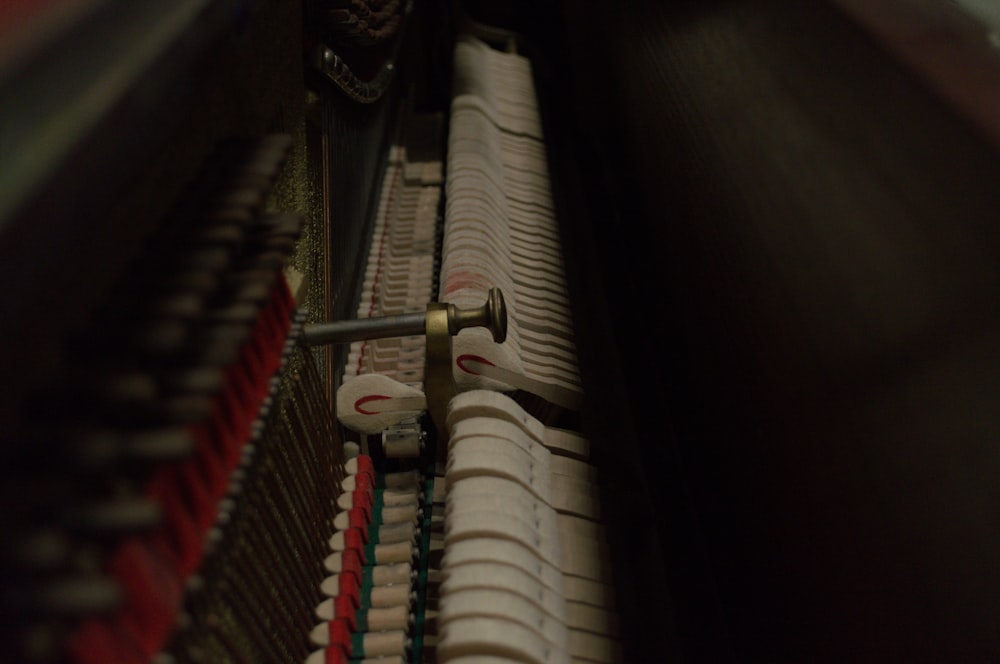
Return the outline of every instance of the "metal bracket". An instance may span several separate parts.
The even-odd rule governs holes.
[[[428,410],[437,432],[438,440],[443,442],[447,437],[446,424],[447,405],[457,392],[452,366],[452,334],[450,330],[450,319],[448,305],[440,303],[429,303],[426,315],[426,335],[425,340],[426,354],[424,372],[424,389]]]

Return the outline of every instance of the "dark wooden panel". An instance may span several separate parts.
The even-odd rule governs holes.
[[[997,333],[1000,262],[996,213],[1000,208],[1000,159],[985,134],[869,33],[828,3],[748,0],[707,2],[565,3],[567,58],[553,51],[549,76],[569,99],[549,98],[559,151],[553,167],[564,188],[569,244],[584,253],[573,268],[578,293],[608,297],[590,310],[610,322],[581,329],[593,394],[623,408],[591,419],[609,429],[619,417],[621,432],[606,443],[620,453],[620,478],[639,477],[631,520],[662,547],[669,607],[675,631],[641,635],[644,654],[663,638],[671,655],[701,661],[993,661],[1000,652],[1000,593],[997,479],[1000,475],[1000,337]],[[630,584],[633,599],[646,599],[640,581]]]

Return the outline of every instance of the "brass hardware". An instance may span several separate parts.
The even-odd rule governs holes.
[[[467,328],[484,327],[489,329],[495,342],[502,343],[507,336],[507,311],[502,291],[492,287],[483,306],[472,309],[459,309],[453,303],[428,303],[426,312],[384,317],[304,325],[304,339],[306,344],[312,346],[391,337],[425,335],[426,362],[424,372],[424,390],[428,410],[437,432],[442,455],[447,437],[445,422],[447,405],[457,392],[452,365],[452,336]]]
[[[382,338],[422,335],[426,330],[426,312],[401,315],[310,324],[304,326],[304,340],[307,345],[314,346]],[[495,341],[500,344],[505,340],[507,331],[507,313],[502,291],[492,287],[483,306],[473,309],[459,309],[452,304],[446,304],[449,334],[456,334],[461,330],[470,327],[486,327],[490,329]]]
[[[488,293],[487,300],[482,306],[475,309],[458,309],[452,304],[448,304],[448,312],[449,330],[452,335],[457,334],[460,330],[471,327],[485,327],[491,330],[495,343],[502,343],[506,340],[507,328],[507,314],[505,302],[501,291],[497,288],[492,288]]]
[[[452,367],[452,339],[450,310],[455,308],[451,305],[436,303],[429,303],[426,315],[426,358],[424,370],[424,391],[427,402],[427,407],[436,430],[439,444],[440,453],[447,439],[446,418],[448,404],[457,392]]]

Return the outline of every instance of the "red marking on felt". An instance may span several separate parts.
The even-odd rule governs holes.
[[[226,468],[231,471],[237,466],[241,458],[241,453],[244,442],[235,436],[220,397],[218,394],[214,400],[211,417],[206,423],[212,442],[219,452]]]
[[[361,586],[359,578],[351,574],[338,574],[337,578],[338,586],[338,590],[337,597],[345,597],[355,609],[360,606]]]
[[[108,621],[91,618],[82,623],[75,631],[69,640],[68,650],[71,663],[76,664],[143,664],[148,661],[138,646],[125,636],[117,626]]]
[[[247,421],[243,404],[238,399],[235,388],[229,385],[227,380],[227,384],[219,395],[219,402],[226,420],[229,434],[241,449],[249,437],[251,422]]]
[[[325,657],[325,664],[350,664],[350,654],[344,650],[341,645],[326,647],[324,651]],[[331,633],[331,641],[332,639],[332,631]]]
[[[176,623],[178,613],[183,601],[183,582],[146,543],[137,538],[131,538],[122,543],[111,559],[109,570],[121,583],[124,594],[124,603],[119,613],[122,627],[133,636],[147,658],[151,658],[159,652],[166,643]]]
[[[359,508],[364,510],[370,515],[374,502],[374,489],[369,485],[355,490],[353,493],[353,499],[352,508]]]
[[[272,361],[268,356],[269,352],[268,346],[274,342],[267,342],[259,336],[259,332],[252,331],[251,335],[241,348],[236,363],[245,376],[249,387],[248,395],[260,400],[266,395],[268,387],[267,380],[270,374],[269,367]]]
[[[263,355],[263,351],[259,351],[254,347],[257,340],[254,331],[251,329],[251,334],[241,347],[236,362],[242,364],[248,378],[253,385],[258,386],[266,374],[265,361]]]
[[[361,346],[357,366],[355,370],[355,375],[362,375],[363,362],[367,346],[367,341],[363,341]]]
[[[218,521],[220,499],[227,493],[229,487],[230,473],[214,480],[214,484],[223,484],[224,488],[221,493],[207,482],[196,483],[196,477],[205,475],[203,470],[192,462],[193,468],[183,467],[180,473],[186,492],[190,494],[192,504],[196,505],[194,517],[195,521],[202,528],[203,534],[207,534]]]
[[[281,316],[279,304],[276,300],[276,291],[272,288],[268,300],[264,302],[259,311],[257,319],[254,324],[251,337],[262,341],[261,348],[273,347],[282,337],[280,316]]]
[[[228,479],[231,468],[228,464],[225,452],[221,447],[221,441],[217,438],[214,425],[214,407],[213,410],[213,419],[189,425],[186,430],[195,442],[196,458],[203,475],[207,491],[217,500],[221,499],[225,494],[228,488]]]
[[[464,362],[472,361],[491,366],[496,366],[494,363],[479,356],[470,354],[465,354],[457,356],[456,360],[456,364],[461,370],[473,375],[481,375],[480,373],[472,370],[464,366]]]
[[[353,531],[357,532],[360,538],[363,543],[361,549],[363,545],[368,543],[369,535],[367,524],[360,524],[350,523],[348,528],[344,533],[349,533]]]
[[[373,505],[374,499],[373,491],[370,489],[350,492],[352,501],[350,509],[356,509],[363,510],[370,523],[371,515],[371,510]]]
[[[355,493],[359,492],[366,492],[370,494],[374,493],[375,481],[373,475],[363,474],[359,474],[355,476]]]
[[[161,548],[169,553],[179,574],[184,577],[191,573],[200,562],[203,551],[204,533],[192,515],[178,488],[179,476],[173,468],[168,467],[160,470],[149,483],[146,490],[147,495],[158,503],[163,511],[163,521],[153,534],[151,541],[158,543]]]
[[[327,649],[340,649],[350,657],[352,654],[351,648],[352,638],[352,633],[346,620],[342,619],[336,619],[328,622],[329,635],[331,646]],[[327,663],[331,661],[328,656]]]
[[[333,598],[334,616],[334,621],[339,619],[345,621],[351,633],[357,632],[357,608],[351,601],[350,597],[338,596]]]
[[[223,389],[232,393],[239,403],[242,410],[247,411],[261,398],[257,395],[260,378],[256,373],[256,360],[251,357],[252,353],[248,347],[244,347],[241,351],[238,359],[224,370],[224,384]]]
[[[346,549],[341,556],[341,573],[344,573],[355,576],[358,582],[361,583],[363,571],[362,572],[363,565],[360,552],[355,549]]]
[[[483,277],[480,273],[468,271],[453,271],[448,277],[445,287],[444,295],[448,295],[463,288],[480,286],[483,282]]]
[[[370,523],[370,510],[366,510],[363,506],[357,506],[348,511],[349,527],[356,527],[367,531],[367,528]]]
[[[351,528],[344,531],[345,541],[345,550],[355,550],[363,565],[367,562],[364,555],[365,545],[367,541],[367,534],[359,528]]]
[[[175,489],[186,498],[185,502],[189,507],[189,513],[204,534],[215,524],[218,507],[218,501],[209,489],[204,477],[202,468],[190,458],[179,463],[177,467],[177,484]]]
[[[354,408],[358,413],[366,415],[373,415],[380,414],[377,412],[369,411],[360,407],[363,405],[371,402],[391,399],[393,397],[386,395],[368,395],[357,400],[354,404]]]
[[[374,477],[374,467],[372,459],[369,455],[360,455],[356,457],[356,461],[358,470],[357,475],[365,474]]]

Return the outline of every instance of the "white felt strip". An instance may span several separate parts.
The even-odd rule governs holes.
[[[562,593],[563,574],[559,566],[563,559],[557,514],[550,504],[551,454],[540,442],[546,429],[505,396],[482,389],[456,396],[450,405],[448,457],[445,470],[447,482],[442,569],[439,656],[459,655],[516,653],[524,661],[568,661],[568,629],[566,625],[566,605]],[[489,638],[488,626],[504,626],[505,646]],[[461,635],[450,630],[455,623],[464,625]],[[502,413],[500,419],[488,415]]]
[[[383,505],[393,507],[419,504],[420,498],[418,486],[401,489],[385,489],[382,493]],[[354,507],[354,489],[356,485],[356,478],[349,477],[342,480],[342,492],[337,499],[337,506],[342,510],[348,510]]]
[[[445,551],[442,560],[442,567],[447,570],[463,565],[481,563],[510,565],[521,570],[555,593],[561,593],[564,581],[561,571],[549,561],[542,559],[535,548],[526,546],[514,540],[483,537],[465,539],[451,542]]]
[[[374,559],[372,563],[382,564],[393,563],[410,563],[419,551],[416,547],[407,542],[397,542],[386,544],[376,544],[374,548]],[[336,553],[346,551],[344,532],[336,532],[328,541],[330,550]]]
[[[448,662],[453,658],[463,656],[493,655],[513,658],[515,661],[533,664],[569,664],[568,653],[554,650],[551,644],[531,629],[513,621],[493,617],[473,616],[453,620],[441,626],[436,653],[439,662]]]
[[[439,613],[439,624],[445,624],[451,620],[477,616],[496,617],[527,627],[547,641],[551,648],[565,651],[568,646],[568,634],[566,624],[543,611],[539,607],[520,595],[503,588],[482,588],[469,587],[453,589],[441,598]]]
[[[457,421],[471,417],[482,416],[505,420],[517,425],[535,440],[540,443],[544,442],[546,428],[539,421],[530,415],[518,404],[508,396],[486,390],[478,390],[460,394],[453,398],[448,406],[447,425],[451,430]]]
[[[446,595],[454,590],[474,588],[487,589],[494,588],[516,593],[533,603],[551,617],[564,623],[566,622],[566,605],[561,595],[546,586],[531,574],[515,565],[496,562],[486,562],[449,566],[445,568],[445,578],[440,587],[441,593]]]
[[[532,456],[538,464],[543,464],[551,470],[551,452],[529,435],[522,429],[508,421],[487,417],[468,417],[454,423],[450,431],[449,445],[469,437],[485,436],[502,439],[503,444],[513,444]]]
[[[445,522],[445,549],[454,543],[468,539],[490,538],[501,540],[510,540],[538,553],[542,559],[552,565],[557,566],[571,554],[558,555],[559,551],[558,539],[542,531],[533,524],[512,514],[504,512],[481,512],[475,514],[457,513]],[[585,560],[574,566],[572,572],[580,576],[588,576],[584,567]]]
[[[513,444],[507,444],[500,439],[488,437],[467,437],[450,446],[450,450],[456,450],[458,454],[450,455],[446,467],[446,474],[450,483],[468,477],[488,475],[509,479],[520,483],[545,504],[550,504],[550,483],[548,466],[539,463],[529,454]]]

